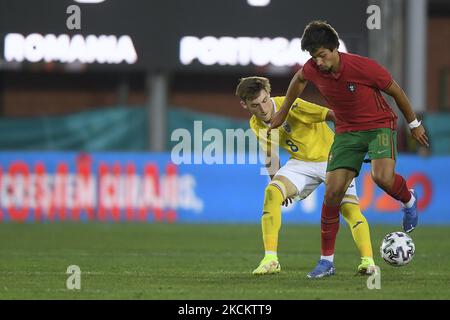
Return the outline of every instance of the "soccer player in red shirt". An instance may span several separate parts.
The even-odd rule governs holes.
[[[413,138],[423,145],[428,146],[428,138],[421,123],[417,118],[405,93],[393,79],[387,70],[371,59],[357,55],[338,52],[339,42],[337,32],[330,25],[323,21],[312,21],[305,28],[301,43],[302,50],[307,50],[312,57],[294,76],[290,83],[283,105],[271,121],[271,128],[275,128],[283,124],[293,102],[303,91],[309,80],[315,85],[324,97],[336,116],[336,135],[328,157],[325,195],[321,215],[321,241],[322,255],[315,269],[307,275],[310,279],[333,275],[335,271],[333,262],[335,241],[339,226],[339,205],[352,179],[358,175],[367,152],[371,162],[371,172],[374,182],[388,194],[402,203],[404,215],[403,226],[405,232],[411,232],[416,226],[418,221],[417,206],[417,196],[413,189],[409,190],[403,177],[395,173],[395,162],[397,157],[396,134],[396,123],[397,117],[382,95],[381,90],[394,98],[397,105],[409,124]]]

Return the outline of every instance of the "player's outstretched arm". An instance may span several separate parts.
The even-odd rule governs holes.
[[[284,121],[288,113],[290,108],[299,95],[302,93],[307,83],[307,81],[303,77],[303,73],[301,68],[294,76],[291,81],[288,88],[284,101],[279,111],[277,111],[270,121],[270,126],[269,130],[275,128],[279,127]]]
[[[395,99],[397,105],[407,121],[411,130],[412,137],[423,145],[428,147],[429,145],[428,138],[426,134],[425,130],[420,121],[418,121],[408,98],[400,86],[393,80],[390,86],[384,91]]]

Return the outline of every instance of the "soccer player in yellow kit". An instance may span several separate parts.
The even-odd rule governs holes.
[[[328,155],[334,138],[334,134],[325,121],[335,121],[333,110],[297,98],[292,106],[284,123],[278,131],[278,141],[274,142],[289,152],[291,156],[285,165],[280,167],[278,155],[269,155],[273,162],[269,171],[271,181],[266,188],[261,221],[265,255],[253,274],[258,275],[278,273],[281,269],[277,254],[278,244],[278,236],[281,225],[281,206],[289,201],[304,199],[316,189],[325,180]],[[251,112],[250,127],[258,138],[261,145],[269,154],[271,138],[267,138],[267,129],[272,117],[284,102],[284,97],[270,97],[271,87],[268,79],[261,77],[249,77],[240,79],[235,93],[241,100],[241,106]],[[356,192],[355,182],[353,179],[341,203],[340,210],[351,230],[353,238],[361,256],[361,263],[358,267],[358,272],[364,274],[372,274],[375,270],[371,244],[369,226],[359,207],[359,202]]]

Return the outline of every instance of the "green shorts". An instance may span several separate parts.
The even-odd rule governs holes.
[[[356,172],[358,177],[366,152],[371,160],[375,159],[390,158],[396,161],[397,155],[397,135],[396,131],[389,128],[380,128],[364,131],[347,132],[335,135],[333,144],[330,150],[327,167],[327,171],[332,171],[340,168],[344,168],[352,170]]]

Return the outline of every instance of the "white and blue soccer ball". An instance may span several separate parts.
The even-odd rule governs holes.
[[[393,232],[386,235],[383,240],[380,249],[381,257],[390,265],[398,267],[403,266],[409,263],[413,259],[415,252],[415,245],[413,241],[406,233],[400,232]]]

